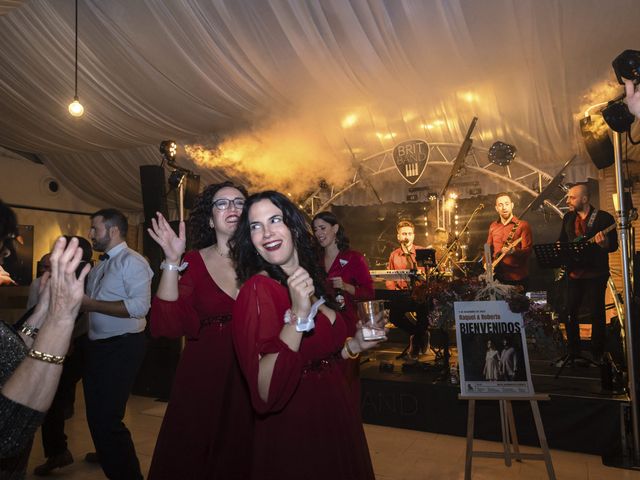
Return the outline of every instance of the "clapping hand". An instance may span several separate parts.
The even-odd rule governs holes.
[[[56,242],[50,257],[51,265],[50,279],[44,287],[49,292],[43,292],[43,299],[48,298],[48,307],[49,319],[54,321],[63,320],[75,321],[84,295],[84,281],[90,269],[90,264],[85,265],[78,277],[76,271],[82,259],[82,250],[79,246],[78,239],[74,237],[67,243],[65,237],[60,237]]]
[[[177,236],[169,223],[160,212],[157,212],[157,219],[152,218],[152,227],[147,229],[148,233],[154,241],[160,245],[163,250],[167,262],[175,264],[179,263],[182,256],[185,251],[186,245],[185,223],[182,220],[179,224],[179,233]]]

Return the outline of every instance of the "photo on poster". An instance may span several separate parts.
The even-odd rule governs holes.
[[[454,306],[459,362],[461,395],[512,396],[530,395],[534,393],[531,378],[523,320],[521,314],[512,313],[505,301],[484,301],[482,302],[456,302]]]

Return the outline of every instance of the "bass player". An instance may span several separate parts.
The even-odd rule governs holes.
[[[562,228],[559,238],[559,242],[592,241],[598,246],[593,251],[588,267],[568,269],[568,307],[567,336],[569,355],[580,356],[580,344],[578,315],[582,306],[592,314],[591,352],[594,362],[600,362],[604,351],[606,314],[605,313],[605,293],[609,272],[609,253],[616,251],[618,247],[618,240],[615,228],[615,220],[610,214],[591,205],[588,190],[586,184],[577,184],[569,189],[567,196],[568,213],[563,217]]]

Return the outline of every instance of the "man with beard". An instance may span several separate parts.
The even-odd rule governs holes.
[[[491,246],[494,260],[503,254],[505,254],[495,268],[494,277],[503,284],[519,286],[526,291],[528,287],[528,262],[532,249],[532,238],[531,229],[528,222],[519,219],[512,214],[514,205],[510,193],[499,193],[496,198],[495,209],[499,215],[499,219],[491,223],[488,234],[487,243]]]
[[[84,311],[89,312],[89,338],[86,352],[87,360],[83,381],[88,423],[99,461],[107,478],[127,480],[143,479],[130,432],[122,421],[124,416],[127,400],[145,353],[145,318],[150,306],[150,286],[153,273],[145,259],[139,254],[128,247],[125,241],[128,227],[127,218],[116,209],[104,209],[93,214],[90,232],[93,249],[105,253],[99,257],[101,261],[91,272],[88,278],[87,290],[82,307]],[[87,460],[95,459],[95,455],[88,454]]]
[[[586,184],[577,184],[569,189],[567,196],[568,213],[564,216],[559,241],[564,242],[582,241],[590,239],[597,244],[588,252],[589,265],[585,267],[570,268],[568,272],[568,300],[567,339],[570,356],[578,356],[580,352],[579,321],[578,315],[582,307],[592,314],[592,326],[591,347],[593,359],[599,363],[604,352],[605,332],[605,292],[609,274],[608,254],[618,249],[617,234],[615,228],[604,235],[603,230],[615,224],[614,218],[608,213],[591,206]]]
[[[417,361],[421,353],[425,352],[428,340],[427,333],[428,320],[427,315],[427,306],[425,302],[418,303],[410,297],[409,284],[404,280],[386,282],[387,289],[394,290],[407,290],[407,295],[396,299],[392,304],[390,310],[390,321],[397,326],[410,334],[410,344],[402,355],[408,360]],[[416,249],[424,248],[414,245],[415,233],[415,225],[409,221],[403,220],[396,225],[397,237],[400,246],[391,252],[387,266],[388,270],[417,270]],[[410,312],[415,312],[414,316]]]

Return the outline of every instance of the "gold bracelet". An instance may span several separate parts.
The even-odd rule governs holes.
[[[349,346],[349,342],[352,338],[353,337],[349,337],[345,340],[344,347],[346,352],[349,359],[355,359],[359,357],[360,353],[358,353],[354,354],[350,348]]]
[[[62,365],[65,359],[65,355],[59,356],[50,354],[31,349],[28,352],[28,356],[34,359],[38,360],[57,365]]]

